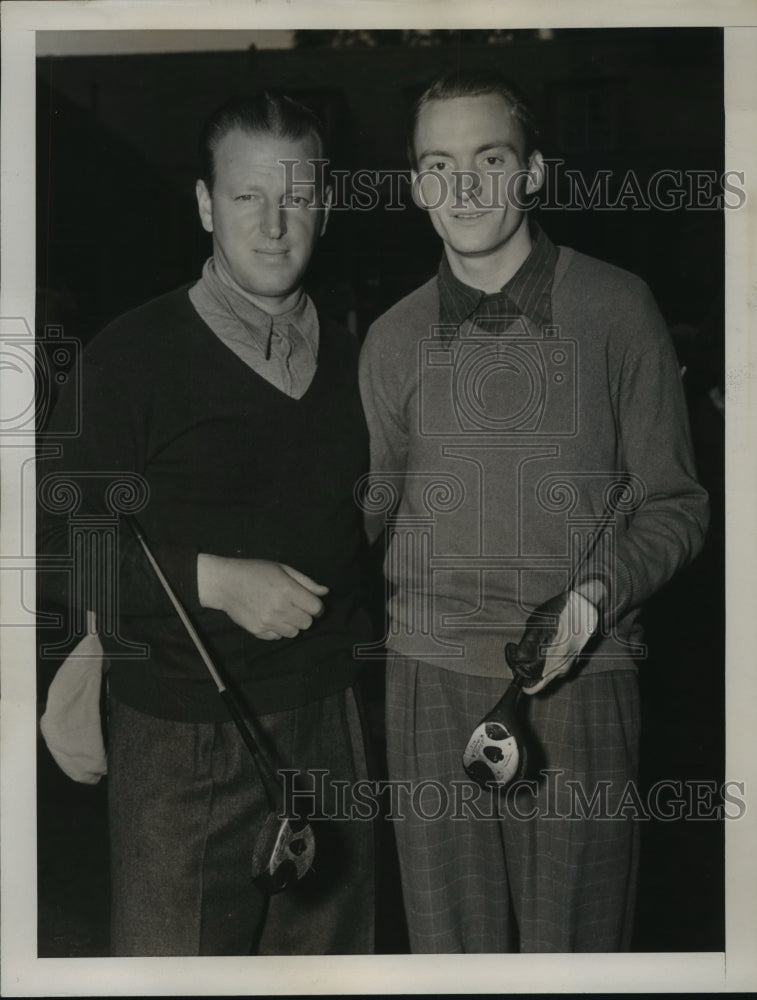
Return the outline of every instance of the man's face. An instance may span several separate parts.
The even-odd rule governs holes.
[[[316,169],[308,160],[320,157],[315,139],[292,140],[234,129],[222,137],[214,152],[214,182],[212,193],[201,179],[197,183],[198,208],[203,227],[213,234],[213,250],[217,269],[222,278],[252,298],[265,310],[274,313],[288,309],[297,294],[317,240],[325,228],[329,208],[317,208],[320,191]],[[282,161],[297,161],[289,170],[289,184]],[[291,179],[302,183],[292,185]]]
[[[524,139],[520,125],[513,119],[508,103],[498,93],[478,96],[429,101],[420,111],[414,141],[418,170],[414,172],[420,204],[427,206],[434,227],[451,252],[461,257],[483,257],[502,251],[520,227],[526,214],[522,206],[543,182],[542,155],[534,153],[527,164],[524,153]]]

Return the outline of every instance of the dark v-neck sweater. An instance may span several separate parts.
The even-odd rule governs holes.
[[[259,714],[295,707],[346,687],[356,676],[352,645],[367,639],[367,619],[360,607],[358,559],[362,536],[352,488],[367,467],[367,435],[356,382],[357,346],[351,335],[322,318],[317,372],[299,401],[280,391],[244,364],[199,318],[183,287],[117,319],[96,338],[85,353],[82,377],[82,434],[63,443],[63,459],[43,463],[39,475],[54,471],[99,474],[81,477],[84,493],[80,513],[103,510],[103,473],[138,472],[149,488],[148,505],[135,516],[213,656]],[[109,681],[114,696],[135,708],[160,717],[191,721],[225,719],[225,710],[193,646],[130,533],[122,529],[119,586],[119,638],[149,644],[148,657],[123,658],[118,642],[103,635],[106,652],[111,654]],[[199,552],[229,557],[267,559],[290,565],[330,588],[323,617],[293,640],[261,641],[233,623],[226,614],[199,606],[196,565]],[[42,512],[42,528],[46,551],[64,552],[68,535],[67,519]],[[49,434],[70,425],[74,393],[60,399]]]

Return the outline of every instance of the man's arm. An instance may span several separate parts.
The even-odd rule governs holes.
[[[644,603],[700,551],[709,521],[707,493],[696,480],[686,407],[677,360],[666,325],[647,286],[640,282],[628,309],[619,308],[617,326],[611,339],[610,360],[614,379],[614,414],[619,435],[620,452],[617,473],[631,473],[642,488],[632,511],[615,516],[615,547],[610,561],[590,560],[573,582],[572,590],[543,603],[529,620],[520,644],[511,644],[507,663],[524,678],[524,690],[533,694],[543,689],[551,680],[568,672],[602,618],[606,626]],[[542,655],[548,645],[552,651]]]
[[[114,513],[106,501],[107,491],[125,477],[141,477],[147,449],[146,406],[132,385],[117,385],[113,373],[119,366],[116,359],[110,364],[102,351],[85,352],[80,382],[70,381],[61,394],[40,443],[37,473],[38,495],[38,528],[39,580],[41,597],[61,607],[74,607],[89,599],[87,580],[72,580],[69,573],[46,567],[46,557],[71,557],[71,527],[75,520],[85,517],[113,520]],[[110,567],[114,577],[102,584],[111,588],[117,583],[119,609],[129,615],[172,616],[174,610],[161,588],[131,531],[121,518],[118,528],[118,565]],[[196,577],[196,552],[149,539],[160,564],[187,607],[198,607]],[[78,499],[74,510],[60,510],[49,499],[49,476]],[[68,437],[67,432],[78,425],[79,433]]]
[[[404,373],[400,358],[395,357],[386,337],[382,336],[381,330],[374,325],[369,330],[360,353],[359,370],[360,393],[370,437],[370,465],[372,481],[380,485],[382,476],[402,474],[406,470],[408,433],[401,406],[399,389]],[[364,516],[366,531],[370,543],[375,542],[385,527],[385,513],[373,514],[366,512]]]
[[[610,592],[604,609],[615,619],[644,603],[700,552],[709,522],[708,494],[697,481],[687,413],[679,366],[667,327],[647,286],[642,284],[634,310],[622,317],[617,345],[625,348],[620,358],[616,352],[617,379],[615,409],[620,441],[622,470],[633,474],[642,485],[643,495],[624,523],[619,514],[614,563],[606,569]]]

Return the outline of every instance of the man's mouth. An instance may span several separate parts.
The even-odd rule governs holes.
[[[489,213],[486,211],[477,211],[473,212],[465,212],[453,213],[453,218],[457,220],[466,221],[470,221],[480,219]]]

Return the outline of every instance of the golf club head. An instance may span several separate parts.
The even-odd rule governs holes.
[[[311,826],[303,820],[291,819],[282,819],[272,812],[268,817],[255,845],[252,861],[252,871],[253,881],[260,890],[269,896],[280,893],[304,877],[311,868],[315,852],[315,840]]]
[[[463,756],[463,766],[469,777],[484,787],[505,787],[524,774],[526,763],[526,756],[524,748],[510,728],[501,721],[487,716],[475,729],[465,749]]]
[[[517,709],[522,692],[523,678],[515,675],[497,704],[482,720],[473,732],[463,753],[463,765],[468,776],[482,786],[490,788],[503,788],[524,775],[527,765],[527,753]]]

